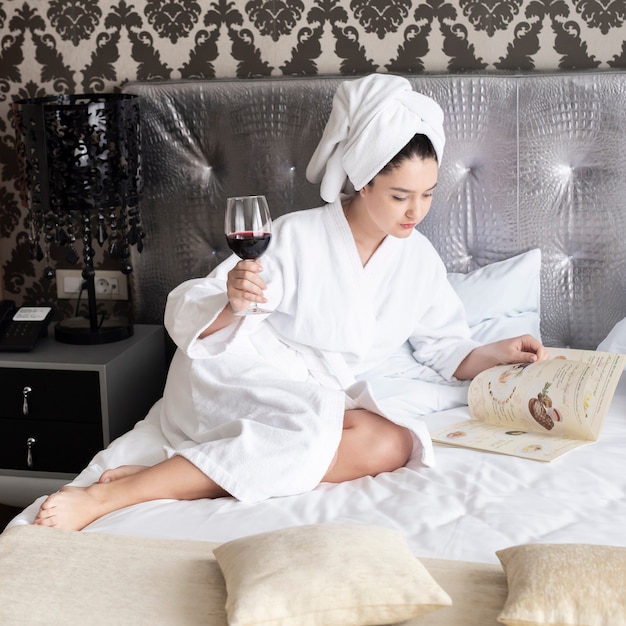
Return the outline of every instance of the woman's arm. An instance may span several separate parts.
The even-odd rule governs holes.
[[[471,379],[484,370],[497,365],[516,363],[530,363],[548,358],[548,354],[543,344],[530,335],[524,335],[517,337],[498,341],[474,348],[460,364],[455,372],[455,378],[462,380]]]

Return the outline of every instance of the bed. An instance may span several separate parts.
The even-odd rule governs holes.
[[[231,578],[226,591],[212,548],[268,534],[278,543],[292,530],[386,529],[400,536],[449,597],[422,617],[412,613],[410,624],[495,625],[508,597],[511,604],[507,623],[548,624],[567,613],[567,624],[626,624],[623,589],[626,584],[626,379],[622,376],[599,440],[549,463],[447,446],[436,446],[436,467],[425,468],[413,460],[397,471],[340,484],[323,484],[308,493],[248,505],[229,498],[184,502],[160,500],[130,507],[104,516],[77,534],[30,526],[42,499],[38,499],[13,520],[0,538],[0,595],[0,621],[10,625],[29,604],[24,589],[36,594],[60,622],[72,614],[63,600],[66,591],[86,599],[72,604],[80,623],[98,623],[106,610],[109,622],[142,623],[142,614],[152,623],[173,623],[171,615],[186,616],[175,623],[226,623],[225,604],[234,594]],[[549,346],[626,351],[626,225],[626,74],[618,71],[568,73],[431,75],[408,76],[415,88],[435,98],[445,110],[447,146],[433,207],[420,228],[435,244],[466,307],[473,335],[483,341],[534,331]],[[324,126],[335,89],[343,78],[329,77],[129,83],[123,91],[141,96],[145,190],[141,213],[147,235],[143,252],[133,258],[132,295],[137,323],[162,323],[166,293],[185,279],[204,275],[229,253],[221,229],[226,196],[265,192],[273,215],[321,205],[316,188],[304,179],[304,170]],[[152,413],[95,457],[73,483],[87,486],[107,468],[126,463],[152,464],[163,459],[165,440]],[[441,385],[425,377],[419,408],[430,431],[467,418],[466,385]],[[514,570],[538,581],[546,595],[525,613],[512,600]],[[198,596],[198,583],[210,591],[215,614],[202,605],[185,612],[171,597],[183,604]],[[36,585],[42,562],[62,572],[43,587]],[[46,612],[30,605],[31,624],[46,623]],[[158,568],[160,593],[143,594]],[[119,603],[101,597],[102,575]],[[266,623],[314,624],[293,616],[291,621]],[[38,560],[26,566],[25,559],[37,549]],[[116,582],[110,577],[121,568],[127,573]],[[321,623],[387,623],[353,620]],[[373,543],[365,536],[360,552]]]

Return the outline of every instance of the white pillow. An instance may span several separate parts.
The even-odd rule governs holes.
[[[540,340],[540,289],[541,253],[539,249],[534,249],[508,259],[492,263],[466,274],[458,273],[448,273],[448,279],[463,303],[473,339],[482,343],[487,343],[524,334],[530,334]]]
[[[352,626],[393,623],[409,619],[452,604],[451,599],[412,553],[404,536],[394,530],[381,527],[355,524],[323,524],[291,527],[230,541],[215,549],[214,554],[224,576],[227,592],[226,608],[229,626],[255,625],[272,626]]]

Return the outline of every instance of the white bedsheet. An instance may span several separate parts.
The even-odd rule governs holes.
[[[382,525],[400,530],[406,535],[415,554],[419,556],[491,563],[497,563],[496,550],[526,542],[578,542],[626,546],[626,379],[623,375],[599,441],[580,448],[549,464],[501,455],[441,446],[435,448],[437,463],[433,468],[420,467],[417,462],[394,472],[337,485],[323,484],[310,493],[247,504],[229,498],[188,502],[161,500],[133,506],[107,515],[88,526],[84,531],[221,542],[258,532],[301,524],[332,522],[359,522]],[[73,483],[84,486],[96,480],[104,469],[124,463],[153,463],[165,457],[162,448],[165,442],[155,421],[149,417],[98,455]],[[435,414],[426,418],[430,430],[467,418],[469,414],[465,407]],[[39,506],[41,498],[23,511],[10,525],[31,523]]]

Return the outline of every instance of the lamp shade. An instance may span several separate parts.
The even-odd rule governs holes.
[[[28,211],[31,242],[36,259],[46,258],[45,276],[53,277],[55,272],[50,263],[49,246],[55,244],[66,247],[66,260],[73,264],[78,263],[82,253],[83,271],[89,302],[89,329],[72,331],[72,337],[56,337],[67,342],[90,343],[113,341],[133,332],[129,322],[119,336],[106,330],[113,325],[97,319],[94,280],[94,242],[106,247],[111,258],[120,260],[122,272],[131,273],[130,246],[136,245],[140,252],[144,235],[140,221],[138,204],[142,191],[140,116],[138,97],[130,94],[72,94],[20,100],[12,103],[18,162],[21,200]],[[76,329],[85,325],[75,321]]]

